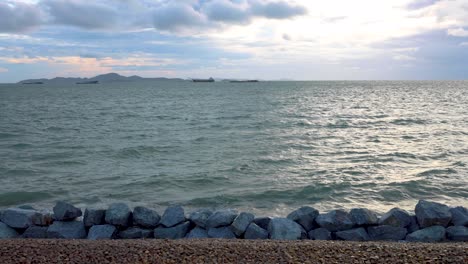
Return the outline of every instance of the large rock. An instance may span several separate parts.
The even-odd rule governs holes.
[[[297,223],[287,218],[273,218],[270,222],[268,229],[269,235],[271,239],[284,240],[295,240],[303,238],[302,230],[301,226]]]
[[[16,230],[15,230],[7,225],[1,222],[0,223],[0,239],[6,239],[15,238],[19,235]]]
[[[208,219],[213,213],[210,209],[206,209],[205,208],[192,212],[189,216],[189,220],[195,224],[197,226],[202,228],[206,228],[206,224]]]
[[[337,231],[341,231],[351,229],[355,225],[353,221],[350,219],[349,215],[346,211],[340,210],[334,210],[324,214],[320,214],[315,220],[319,225],[321,227],[328,229],[328,230],[333,232]]]
[[[271,218],[269,217],[258,217],[260,218],[256,218],[253,220],[253,224],[254,223],[260,227],[266,230],[268,230],[269,222],[270,224]]]
[[[171,206],[167,208],[166,209],[161,219],[160,224],[161,224],[165,227],[172,227],[177,225],[185,221],[186,221],[184,210],[181,206]]]
[[[88,233],[87,239],[94,240],[108,239],[112,239],[116,238],[118,231],[116,227],[112,225],[93,225],[90,229]]]
[[[339,239],[349,241],[367,241],[370,239],[368,234],[364,228],[362,227],[353,229],[349,230],[341,231],[336,232],[336,237]]]
[[[468,242],[468,228],[464,226],[451,226],[446,229],[446,234],[448,239],[453,241],[457,241]]]
[[[82,239],[86,238],[86,230],[84,225],[83,222],[79,221],[69,221],[65,222],[61,221],[56,221],[48,228],[47,233],[47,237],[50,238],[76,239]]]
[[[210,238],[225,239],[235,239],[236,237],[229,226],[223,226],[221,227],[217,227],[209,228],[207,233]]]
[[[439,203],[426,201],[421,199],[416,206],[415,210],[416,216],[418,220],[419,226],[422,228],[438,225],[445,227],[447,227],[450,222],[452,218],[452,215],[448,206]]]
[[[420,229],[419,225],[417,221],[417,219],[415,215],[412,215],[411,218],[411,222],[409,226],[407,227],[408,233],[412,233]]]
[[[1,217],[1,221],[9,226],[13,228],[24,229],[34,225],[43,225],[47,224],[47,219],[46,221],[47,216],[34,210],[15,208],[8,208],[2,212]],[[51,218],[50,221],[51,223]]]
[[[28,228],[27,228],[23,234],[22,235],[23,238],[46,239],[44,238],[47,238],[47,233],[48,227],[42,226],[32,226]]]
[[[411,215],[406,211],[399,208],[393,208],[379,219],[379,225],[385,225],[397,227],[406,227],[410,225],[411,223]]]
[[[354,208],[349,212],[349,216],[350,218],[356,225],[361,226],[375,225],[378,224],[378,218],[376,213],[370,210],[363,208]]]
[[[77,218],[78,217],[82,216],[82,210],[70,204],[63,201],[58,201],[54,207],[53,208],[54,216],[56,220],[61,221],[71,221]]]
[[[132,215],[130,208],[124,203],[114,203],[109,206],[105,213],[105,222],[109,224],[121,227],[127,227],[130,225],[131,221],[131,213]]]
[[[88,228],[94,225],[101,225],[105,223],[105,218],[106,210],[100,209],[85,209],[83,220],[85,227],[89,227]]]
[[[253,214],[249,213],[242,212],[235,218],[231,226],[231,228],[234,234],[238,237],[242,236],[242,234],[244,234],[247,228],[254,219],[255,218]]]
[[[197,226],[189,232],[186,236],[187,239],[198,239],[209,238],[207,230],[206,230],[202,228]]]
[[[234,220],[238,215],[237,211],[233,210],[221,210],[214,212],[208,219],[206,225],[208,229],[211,228],[226,226],[231,225]]]
[[[370,238],[370,240],[378,240],[393,241],[397,241],[402,240],[406,237],[407,231],[407,229],[402,227],[398,227],[386,225],[381,225],[383,226],[372,226],[367,228],[368,233]]]
[[[312,230],[308,233],[309,239],[316,240],[332,240],[332,234],[328,229],[324,228],[320,228]]]
[[[442,226],[433,226],[425,228],[424,228],[407,235],[405,240],[412,242],[439,242],[444,240],[445,238],[445,228]]]
[[[154,230],[154,237],[158,239],[179,239],[184,238],[189,231],[190,229],[190,221],[186,221],[178,225],[171,227],[168,228],[160,226]]]
[[[315,218],[319,215],[319,211],[313,208],[308,206],[304,206],[290,213],[287,217],[287,218],[292,220],[296,222],[302,226],[306,231],[311,231],[314,227],[314,222]]]
[[[133,213],[133,223],[142,227],[147,228],[153,228],[153,229],[158,225],[161,218],[159,214],[154,210],[139,206],[134,208]]]
[[[245,233],[244,234],[244,238],[247,239],[268,239],[269,233],[268,235],[268,231],[262,228],[256,224],[255,223],[251,223],[247,228]]]
[[[145,229],[138,227],[131,227],[127,229],[119,232],[118,235],[119,238],[126,239],[135,239],[152,238],[153,236],[153,230],[149,229]]]
[[[451,208],[450,211],[452,215],[452,221],[453,225],[458,226],[468,226],[468,209],[464,207],[460,206],[459,207]]]

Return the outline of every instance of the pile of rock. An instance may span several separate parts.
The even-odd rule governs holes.
[[[169,206],[161,216],[154,210],[143,207],[136,207],[132,210],[124,203],[111,204],[107,210],[95,209],[86,209],[83,216],[81,209],[64,202],[58,202],[53,209],[53,214],[36,210],[32,207],[10,208],[0,212],[0,238],[51,238],[74,239],[138,239],[145,238],[168,239],[191,239],[210,238],[233,239],[268,239],[291,240],[303,239],[365,241],[377,240],[421,242],[468,241],[468,210],[464,207],[451,208],[443,204],[421,200],[415,207],[415,216],[397,207],[381,216],[368,209],[358,208],[349,211],[335,210],[320,214],[318,210],[308,206],[302,207],[292,212],[285,218],[275,218],[265,217],[257,218],[251,213],[226,210],[212,211],[208,209],[201,209],[186,215],[182,206]]]

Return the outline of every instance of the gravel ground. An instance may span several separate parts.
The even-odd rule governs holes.
[[[16,240],[0,240],[0,263],[166,263],[382,263],[386,264],[397,263],[468,263],[468,243],[449,243],[431,244],[409,243],[356,242],[318,241],[277,241],[265,240],[261,241],[233,240],[110,240],[103,241],[75,240],[40,240],[18,239]]]

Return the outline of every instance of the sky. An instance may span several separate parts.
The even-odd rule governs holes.
[[[0,0],[0,82],[16,82],[28,78],[79,77],[91,77],[102,73],[115,72],[126,76],[198,78],[216,77],[221,78],[320,80],[468,79],[468,0],[295,0],[41,0]]]

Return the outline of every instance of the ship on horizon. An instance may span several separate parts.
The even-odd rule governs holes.
[[[75,84],[98,84],[99,81],[85,81],[83,82],[78,82]]]
[[[192,79],[193,82],[215,82],[215,80],[211,77],[208,79]]]

